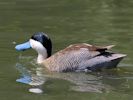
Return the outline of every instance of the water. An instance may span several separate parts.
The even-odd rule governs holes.
[[[43,100],[74,100],[72,99],[81,100],[108,100],[131,100],[133,93],[133,53],[132,49],[133,37],[133,1],[129,0],[83,0],[85,1],[79,0],[0,0],[0,65],[1,69],[0,74],[0,99],[3,100]],[[32,50],[24,52],[16,52],[14,48],[16,44],[26,41],[33,33],[38,31],[42,31],[47,33],[51,38],[53,42],[53,53],[65,47],[70,44],[75,43],[86,42],[92,44],[103,45],[113,44],[117,46],[112,50],[114,51],[127,54],[128,55],[119,65],[117,69],[109,70],[103,72],[93,73],[59,73],[49,74],[45,72],[41,72],[41,67],[35,64],[34,61],[36,57],[36,53]],[[16,82],[16,80],[23,76],[23,72],[27,75],[35,77],[36,82],[41,81],[43,85],[36,87],[26,84]],[[44,93],[38,94],[28,92],[32,88],[37,88],[41,89]],[[43,78],[39,76],[41,74],[44,73],[44,77]],[[39,71],[40,74],[36,75]]]

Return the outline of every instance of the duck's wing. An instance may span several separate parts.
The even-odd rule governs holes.
[[[88,50],[90,51],[94,51],[105,52],[103,51],[108,50],[115,46],[116,45],[103,46],[98,46],[86,44],[83,45],[86,46],[87,46]]]
[[[84,43],[80,43],[82,44],[75,44],[71,45],[60,51],[53,55],[58,58],[63,57],[69,60],[70,59],[72,58],[77,60],[78,58],[78,60],[81,59],[87,59],[87,60],[92,58],[96,56],[101,54],[102,53],[103,53],[107,50],[112,49],[110,48],[114,47],[114,45],[106,46],[96,46]]]
[[[103,46],[97,46],[84,43],[80,43],[82,44],[74,44],[69,46],[62,51],[78,50],[82,48],[85,48],[89,50],[90,51],[103,51],[108,50],[115,46],[116,45]]]

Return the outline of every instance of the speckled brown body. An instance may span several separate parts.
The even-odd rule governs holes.
[[[101,58],[96,58],[100,55],[106,51],[104,50],[107,50],[114,46],[113,45],[109,46],[101,47],[97,46],[93,46],[89,44],[81,43],[83,44],[77,44],[71,45],[64,49],[56,53],[50,57],[44,60],[42,64],[49,70],[52,71],[62,72],[63,71],[71,71],[79,69],[81,69],[81,67],[85,67],[83,69],[87,68],[88,67],[89,67],[88,61],[91,59],[97,57],[95,58],[99,59]],[[111,56],[111,53],[110,54]]]

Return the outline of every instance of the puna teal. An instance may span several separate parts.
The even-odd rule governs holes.
[[[48,35],[42,32],[37,32],[30,38],[28,42],[21,44],[20,44],[15,47],[17,49],[15,50],[21,51],[26,50],[30,48],[34,49],[38,54],[37,61],[38,64],[42,64],[43,65],[50,71],[62,72],[73,71],[85,71],[89,70],[94,71],[99,70],[105,68],[115,68],[120,61],[126,56],[125,54],[113,53],[109,51],[108,50],[112,48],[115,45],[103,46],[96,46],[84,43],[75,44],[71,45],[60,51],[52,55],[51,56],[52,50],[52,44],[51,40],[48,36]]]

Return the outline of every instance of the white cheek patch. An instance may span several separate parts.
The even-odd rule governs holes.
[[[31,47],[37,51],[38,55],[37,59],[37,63],[42,63],[45,58],[46,60],[48,53],[47,55],[47,51],[45,47],[39,42],[32,39],[29,40],[30,42]]]
[[[43,45],[39,42],[32,39],[30,39],[30,44],[32,48],[38,51],[38,50],[45,49]]]

